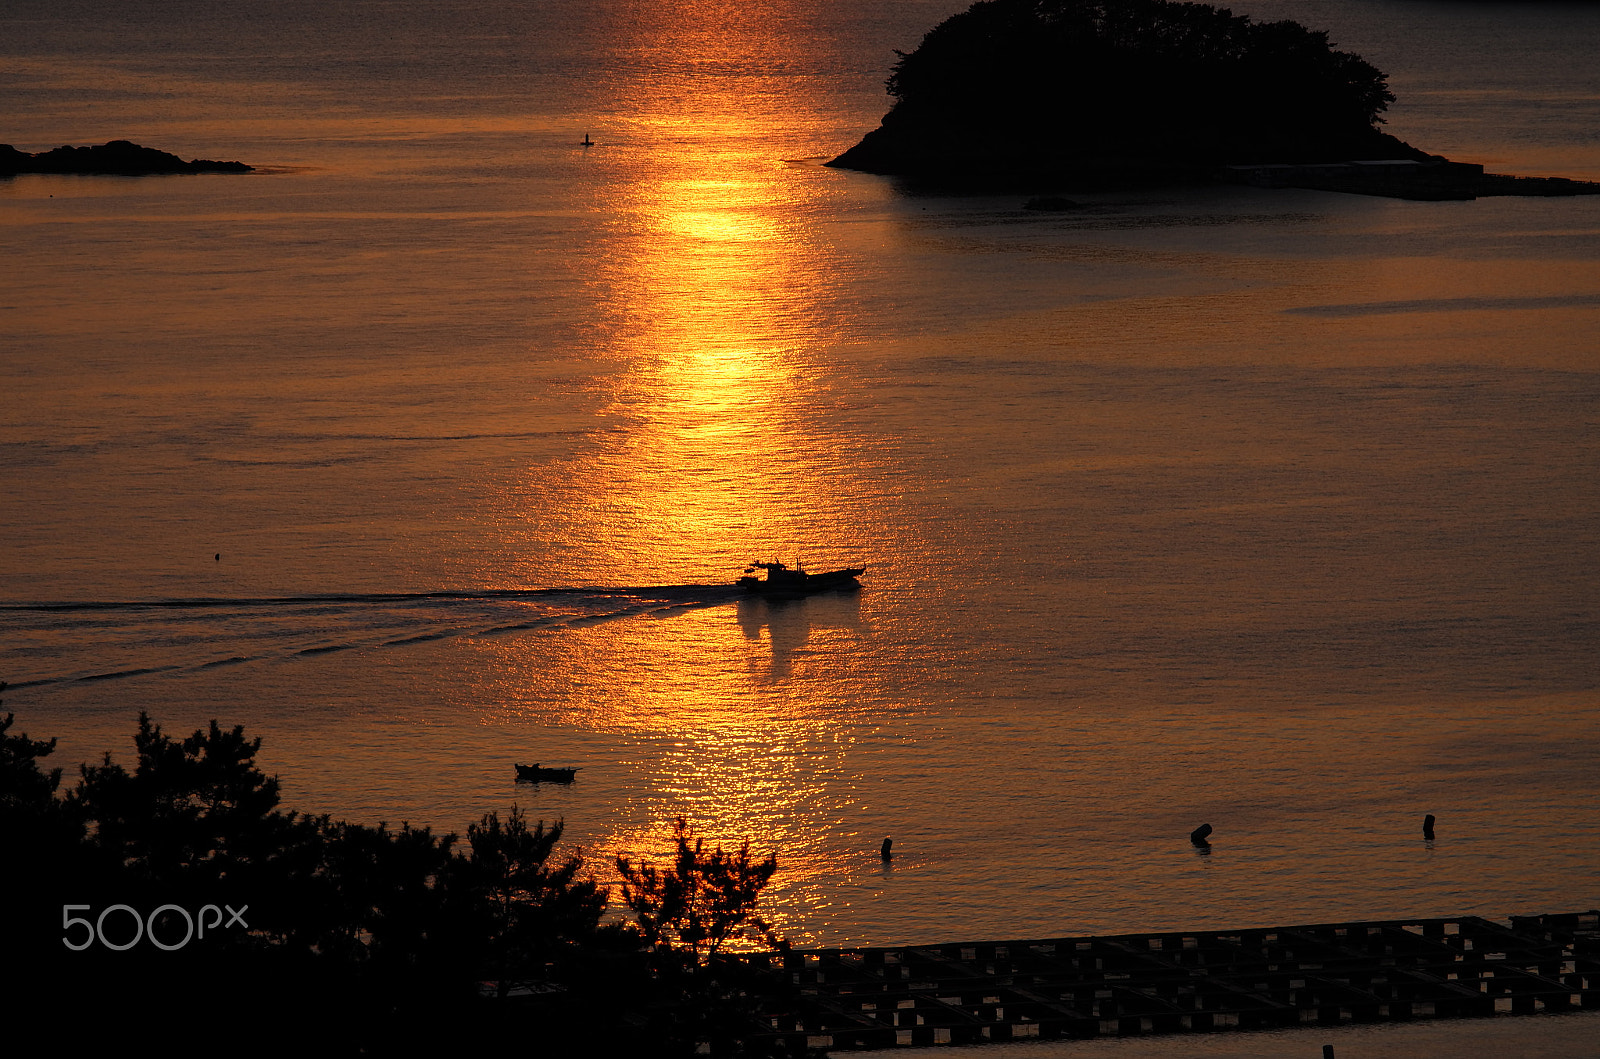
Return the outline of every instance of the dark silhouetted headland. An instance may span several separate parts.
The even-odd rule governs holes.
[[[0,177],[26,173],[106,175],[144,175],[198,173],[243,173],[253,171],[253,167],[241,162],[198,159],[186,161],[170,153],[138,145],[126,140],[114,140],[102,145],[81,147],[63,146],[50,151],[32,154],[18,150],[9,144],[0,144]]]
[[[986,0],[936,26],[913,53],[902,53],[885,85],[896,102],[879,127],[827,165],[912,179],[957,190],[1092,190],[1227,180],[1276,186],[1315,187],[1422,198],[1471,198],[1478,194],[1574,194],[1600,191],[1600,185],[1486,176],[1481,169],[1430,155],[1380,130],[1381,116],[1393,99],[1384,74],[1356,55],[1333,49],[1326,34],[1290,21],[1260,23],[1208,5],[1160,0]],[[1348,160],[1379,160],[1389,166],[1350,169]]]

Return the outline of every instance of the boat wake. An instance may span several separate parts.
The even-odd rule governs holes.
[[[0,629],[6,630],[0,653],[0,676],[12,688],[45,687],[199,672],[234,665],[313,659],[353,651],[403,649],[450,639],[534,635],[643,617],[666,617],[694,609],[728,604],[745,597],[734,585],[627,586],[398,593],[328,593],[267,597],[52,601],[0,604]]]
[[[398,593],[334,593],[265,597],[200,597],[147,600],[23,602],[0,604],[0,613],[121,610],[194,609],[283,606],[315,604],[383,604],[425,601],[529,601],[557,597],[583,597],[705,600],[709,602],[724,602],[738,595],[737,587],[723,584],[691,584],[687,585],[627,587],[603,586],[509,590],[446,591]]]

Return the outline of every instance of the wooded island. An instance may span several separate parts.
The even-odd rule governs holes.
[[[1290,21],[1258,22],[1209,5],[1158,0],[985,0],[937,25],[914,52],[902,53],[885,85],[896,102],[879,126],[828,166],[891,175],[958,190],[1095,190],[1224,180],[1268,186],[1316,187],[1419,198],[1470,198],[1480,194],[1573,194],[1600,191],[1600,184],[1487,176],[1480,167],[1430,155],[1381,130],[1382,115],[1394,98],[1383,73],[1356,55],[1333,48],[1327,34]]]

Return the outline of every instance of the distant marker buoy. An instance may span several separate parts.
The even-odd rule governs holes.
[[[1192,844],[1199,848],[1209,848],[1208,838],[1213,832],[1213,827],[1209,824],[1204,824],[1192,831],[1189,837]]]
[[[880,849],[880,855],[882,860],[886,862],[892,860],[892,854],[891,850],[892,844],[892,838],[885,838]]]
[[[1322,1051],[1323,1059],[1335,1059],[1334,1050],[1334,1046],[1330,1045],[1324,1045]]]
[[[595,141],[592,141],[586,132],[581,145],[587,147],[593,146]]]
[[[216,553],[215,557],[215,561],[220,562],[220,553]]]
[[[1435,837],[1434,827],[1435,823],[1435,817],[1432,813],[1425,816],[1422,829],[1425,840],[1433,840]]]

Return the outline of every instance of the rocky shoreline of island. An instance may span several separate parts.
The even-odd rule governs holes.
[[[1294,188],[1362,194],[1404,199],[1436,201],[1502,196],[1557,197],[1600,194],[1600,183],[1557,177],[1529,177],[1485,172],[1482,164],[1458,162],[1438,157],[1421,160],[1385,160],[1295,165],[1282,164],[1229,166],[1215,173],[1216,181],[1266,188]]]
[[[1600,183],[1563,177],[1539,177],[1485,172],[1485,166],[1407,150],[1403,156],[1315,162],[1270,162],[1214,165],[1173,163],[1149,164],[1063,162],[1056,166],[1032,164],[1011,167],[998,160],[980,166],[971,162],[942,165],[932,160],[910,167],[896,167],[855,149],[824,165],[901,178],[908,185],[919,190],[963,194],[1025,193],[1033,196],[1029,208],[1055,212],[1067,208],[1063,193],[1121,192],[1187,186],[1242,185],[1268,189],[1318,190],[1422,201],[1464,201],[1496,196],[1557,197],[1600,195]]]
[[[185,160],[171,153],[139,145],[127,140],[114,140],[101,145],[77,147],[66,145],[45,152],[27,153],[7,144],[0,144],[0,177],[28,174],[118,175],[130,176],[207,173],[246,173],[254,171],[254,167],[238,161],[218,161],[206,159]]]

